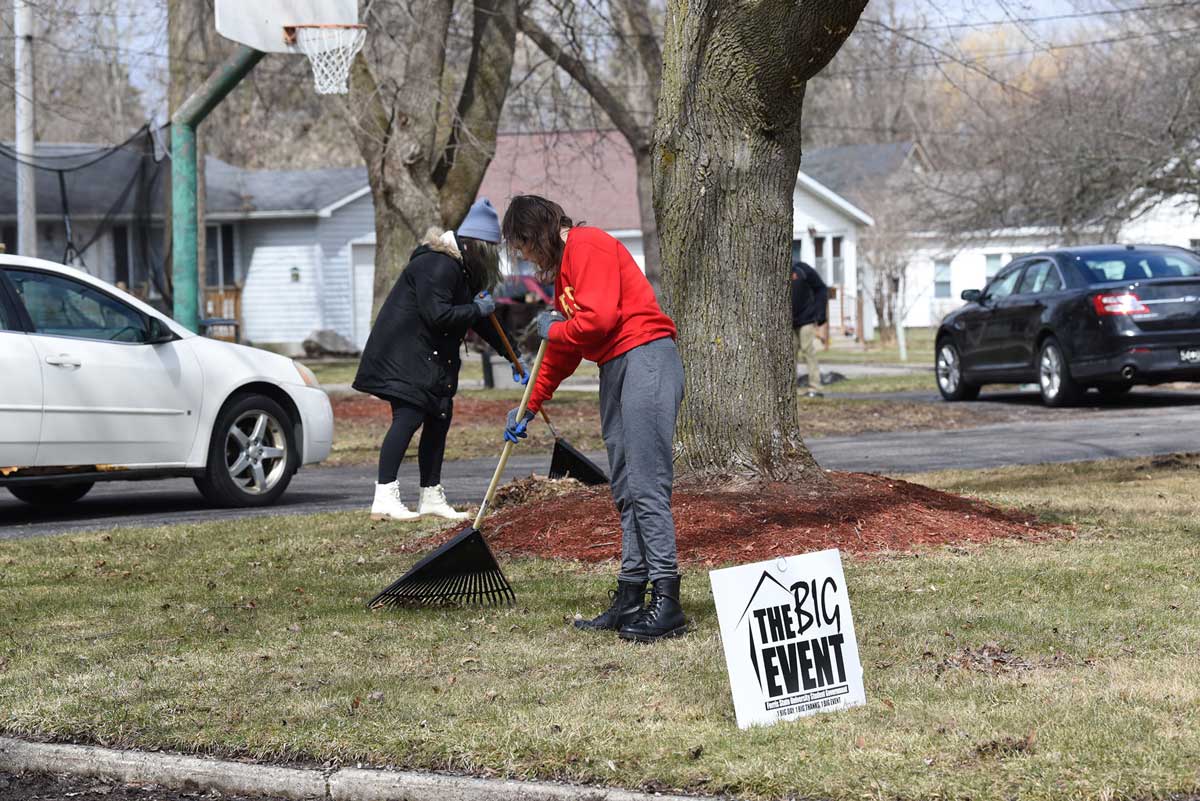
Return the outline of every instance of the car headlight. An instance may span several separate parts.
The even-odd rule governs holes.
[[[320,383],[313,371],[303,364],[297,361],[292,361],[304,384],[311,387],[320,388]]]

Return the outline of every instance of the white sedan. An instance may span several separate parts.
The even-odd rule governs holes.
[[[190,476],[209,501],[224,506],[266,506],[278,500],[301,465],[322,461],[331,451],[333,424],[330,402],[309,368],[280,355],[198,336],[126,293],[76,269],[36,259],[0,255],[0,483],[20,500],[39,505],[59,505],[80,499],[99,481]]]

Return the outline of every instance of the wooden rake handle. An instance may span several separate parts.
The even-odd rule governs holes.
[[[506,352],[506,356],[514,366],[519,366],[520,362],[519,358],[515,352],[503,328],[496,317],[494,313],[491,313],[490,318],[492,324],[503,344]],[[560,437],[554,425],[551,422],[544,408],[540,412],[542,417],[556,440]],[[530,383],[534,382],[532,374],[530,377]]]
[[[506,439],[497,467],[473,524],[473,528],[478,530],[489,506],[492,501],[510,456],[514,443]],[[546,352],[548,344],[548,340],[543,340],[540,346],[530,373],[530,378],[525,387],[523,396],[517,411],[517,421],[521,420],[525,414],[534,386],[536,377]]]

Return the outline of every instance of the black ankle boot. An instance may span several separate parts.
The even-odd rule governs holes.
[[[630,582],[618,580],[618,589],[608,591],[612,602],[608,609],[592,620],[574,620],[574,627],[584,630],[606,630],[615,631],[636,618],[643,610],[645,600],[646,582]]]
[[[679,601],[680,577],[658,579],[654,582],[650,602],[636,619],[621,627],[618,635],[623,639],[645,642],[651,642],[661,639],[680,636],[687,632],[686,620]]]

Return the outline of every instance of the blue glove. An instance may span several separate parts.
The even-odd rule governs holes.
[[[473,301],[474,305],[479,309],[481,317],[486,317],[494,313],[496,306],[496,302],[487,291],[482,291]]]
[[[514,443],[519,443],[520,439],[527,438],[527,433],[526,428],[529,422],[534,419],[534,415],[531,411],[526,410],[522,418],[518,423],[517,416],[518,409],[511,409],[507,416],[507,423],[504,435],[504,440]]]
[[[537,329],[539,337],[544,340],[549,338],[549,332],[552,326],[557,323],[564,322],[565,318],[556,311],[543,311],[537,316],[536,321]]]
[[[523,361],[518,360],[516,364],[511,364],[513,378],[514,382],[527,386],[529,379],[529,372]]]

